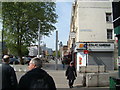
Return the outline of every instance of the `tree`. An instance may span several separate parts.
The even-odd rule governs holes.
[[[42,35],[49,36],[53,30],[54,31],[56,29],[54,25],[57,21],[56,22],[57,16],[57,14],[55,12],[55,8],[56,4],[53,2],[3,2],[2,4],[2,8],[3,26],[3,35],[4,41],[5,41],[10,52],[11,53],[20,57],[22,63],[23,50],[24,51],[23,49],[28,46],[32,44],[33,43],[35,43],[38,37],[38,21],[39,19],[42,23],[41,24],[41,32],[40,32]]]
[[[54,57],[56,57],[56,51],[54,51],[53,54]],[[58,58],[60,58],[60,51],[58,51]]]

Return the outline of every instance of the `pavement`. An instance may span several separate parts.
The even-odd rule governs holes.
[[[56,71],[55,61],[53,60],[49,60],[49,63],[44,63],[43,65],[43,69],[49,73],[53,78],[55,82],[56,86],[58,90],[61,89],[66,89],[64,90],[69,89],[68,82],[68,81],[65,76],[65,72],[68,66],[66,65],[64,69],[61,63],[62,62],[58,60],[57,69]],[[78,74],[73,86],[75,87],[71,89],[75,90],[79,90],[77,89],[84,90],[109,90],[109,87],[84,87],[80,84],[80,80],[81,80],[79,76],[79,75],[78,71],[77,74]],[[22,75],[28,71],[27,65],[12,65],[12,68],[13,66],[16,72],[18,81],[19,81],[19,80]]]

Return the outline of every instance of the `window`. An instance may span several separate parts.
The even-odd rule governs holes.
[[[107,29],[107,39],[113,39],[113,35],[111,34],[113,34],[113,30],[111,29]]]
[[[112,17],[111,13],[106,13],[106,21],[108,22],[112,22]]]

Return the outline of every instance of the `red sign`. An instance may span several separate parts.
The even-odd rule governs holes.
[[[88,50],[84,50],[84,54],[88,54]]]
[[[82,63],[82,59],[83,58],[79,57],[79,62],[80,66]]]

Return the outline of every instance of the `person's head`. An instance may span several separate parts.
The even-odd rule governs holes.
[[[4,55],[3,59],[2,60],[3,62],[8,63],[9,63],[10,58],[9,55]]]
[[[74,64],[74,62],[72,60],[70,63],[70,66],[73,66]]]
[[[37,67],[41,68],[42,66],[42,59],[36,57],[34,58],[29,62],[29,67],[28,65],[29,70],[33,69]]]

